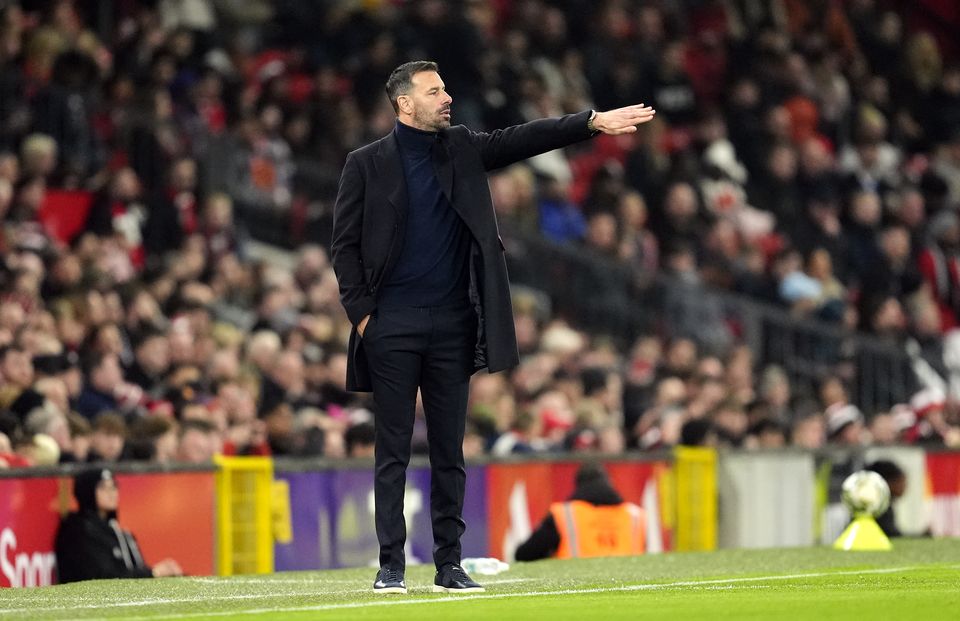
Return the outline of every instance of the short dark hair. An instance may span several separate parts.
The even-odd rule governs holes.
[[[344,434],[345,443],[348,456],[350,456],[354,448],[361,446],[372,446],[375,442],[375,428],[373,424],[369,422],[362,422],[349,427]]]
[[[127,426],[123,417],[114,411],[110,410],[106,410],[97,415],[93,422],[93,433],[99,432],[108,435],[117,435],[125,438],[127,434]]]
[[[106,351],[94,351],[86,354],[82,362],[81,368],[85,377],[89,378],[97,369],[101,368],[106,361],[111,358],[119,358],[114,353]]]
[[[179,435],[181,438],[190,431],[198,431],[202,433],[213,433],[216,429],[214,424],[209,421],[200,419],[189,419],[181,422],[179,426]]]
[[[393,70],[386,83],[385,88],[388,98],[396,113],[399,113],[398,96],[407,94],[412,86],[412,78],[415,74],[423,72],[438,72],[438,66],[436,62],[420,60],[404,63]]]
[[[878,460],[864,467],[864,469],[878,473],[889,483],[899,478],[905,477],[905,473],[895,462],[888,460]]]

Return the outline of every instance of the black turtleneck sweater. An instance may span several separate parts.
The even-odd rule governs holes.
[[[382,286],[378,304],[391,306],[438,306],[465,302],[468,298],[468,262],[471,234],[442,191],[433,160],[433,149],[437,147],[438,134],[413,128],[398,121],[396,130],[408,192],[408,209],[405,234],[397,263]]]

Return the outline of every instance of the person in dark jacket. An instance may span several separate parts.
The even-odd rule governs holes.
[[[594,464],[584,464],[576,474],[574,491],[565,505],[579,501],[597,507],[622,508],[626,514],[637,517],[629,527],[637,531],[638,549],[636,553],[642,553],[643,545],[643,527],[642,510],[631,503],[625,503],[619,493],[615,490],[602,466]],[[530,537],[515,550],[516,561],[531,561],[553,557],[565,558],[578,555],[562,554],[563,536],[557,522],[557,511],[551,510]],[[582,531],[584,527],[589,528],[590,524],[588,520],[580,526]],[[579,532],[586,540],[591,533]],[[585,556],[604,555],[606,554],[581,554]]]
[[[906,476],[904,472],[895,462],[888,460],[878,460],[866,466],[865,469],[880,474],[887,483],[890,490],[890,503],[885,512],[876,517],[877,523],[888,537],[900,537],[902,533],[896,524],[893,502],[902,497],[906,490]]]
[[[55,545],[59,582],[64,583],[96,579],[162,577],[182,575],[182,571],[177,561],[167,558],[151,567],[145,561],[134,536],[128,531],[121,528],[117,520],[117,510],[119,495],[117,484],[111,470],[106,468],[93,468],[80,473],[75,477],[74,492],[79,509],[67,515],[62,521],[56,536]]]
[[[461,536],[465,529],[462,511],[466,478],[462,448],[470,375],[482,368],[495,372],[515,366],[519,360],[503,244],[499,237],[486,172],[602,134],[629,134],[654,117],[653,109],[640,105],[602,112],[589,110],[555,119],[541,119],[489,133],[472,131],[461,125],[451,126],[451,98],[434,62],[416,61],[397,67],[385,87],[398,118],[392,133],[347,155],[334,208],[331,255],[344,309],[353,327],[349,339],[345,389],[353,391],[372,391],[375,404],[375,519],[380,551],[375,593],[406,593],[404,543],[403,492],[409,463],[417,392],[421,392],[428,432],[431,473],[431,513],[434,539],[435,591],[461,593],[482,591],[461,567]]]

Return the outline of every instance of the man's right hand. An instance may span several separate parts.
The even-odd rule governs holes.
[[[174,559],[167,558],[156,564],[152,569],[152,573],[154,577],[163,577],[182,576],[183,572],[178,563]]]
[[[367,324],[370,318],[369,314],[365,316],[361,320],[357,326],[357,331],[361,338],[363,337]]]

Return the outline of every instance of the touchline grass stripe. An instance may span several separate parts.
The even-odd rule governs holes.
[[[663,583],[650,583],[612,587],[604,587],[490,594],[462,595],[442,595],[432,599],[404,599],[385,596],[383,600],[309,606],[251,609],[246,610],[196,613],[176,613],[176,618],[208,617],[278,613],[314,612],[333,610],[397,606],[444,604],[475,600],[489,600],[511,598],[542,597],[670,589],[716,585],[732,585],[760,582],[841,576],[904,573],[927,568],[917,567],[898,567],[894,568],[869,569],[850,571],[816,572],[780,575],[702,580],[692,580]],[[147,621],[171,617],[167,614],[124,617],[130,621]],[[421,589],[411,589],[412,594],[429,592],[428,586]],[[160,602],[148,602],[152,605]]]
[[[232,618],[253,621],[423,621],[436,615],[454,616],[463,621],[583,621],[591,618],[606,621],[768,621],[860,621],[868,619],[907,621],[957,621],[960,599],[960,539],[897,539],[891,552],[843,552],[826,546],[705,552],[686,552],[600,559],[549,560],[514,564],[508,573],[484,579],[488,593],[459,596],[432,594],[433,566],[423,565],[407,567],[408,595],[387,597],[372,593],[369,567],[226,577],[190,577],[149,580],[108,580],[0,591],[0,618],[4,621],[71,621],[139,619],[143,621],[226,621]],[[450,604],[445,607],[424,607],[420,604]]]

